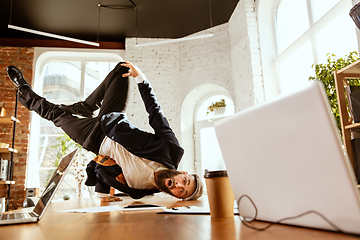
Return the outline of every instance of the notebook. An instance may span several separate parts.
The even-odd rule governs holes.
[[[281,223],[319,229],[335,231],[339,228],[343,232],[355,234],[360,234],[360,197],[353,169],[344,151],[339,133],[321,82],[314,81],[290,94],[284,94],[266,102],[246,109],[215,123],[215,129],[226,167],[236,200],[245,195],[250,198],[243,197],[238,205],[240,214],[245,217],[252,218],[255,214],[255,209],[249,198],[254,202],[258,211],[257,219],[262,221],[275,222],[281,219],[295,216],[311,210],[320,213],[336,226],[336,229],[317,214],[313,213],[291,220],[287,220]]]
[[[71,165],[75,157],[77,150],[75,150],[69,154],[62,159],[59,164],[57,168],[49,181],[48,185],[46,187],[37,203],[34,208],[29,208],[29,212],[6,213],[0,214],[0,225],[17,224],[21,223],[38,222],[43,216],[55,194]]]

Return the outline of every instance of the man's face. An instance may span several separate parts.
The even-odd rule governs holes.
[[[174,196],[178,198],[186,198],[193,194],[196,188],[196,182],[195,177],[184,172],[174,171],[176,170],[167,169],[169,170],[162,170],[155,174],[155,181],[158,188],[162,191],[170,193]]]

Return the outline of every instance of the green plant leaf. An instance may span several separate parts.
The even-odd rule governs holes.
[[[339,129],[341,135],[341,127],[337,96],[334,75],[334,70],[339,70],[352,63],[359,59],[358,54],[355,50],[348,55],[343,58],[336,58],[336,54],[330,53],[326,54],[327,58],[327,63],[323,64],[313,64],[312,66],[315,70],[315,76],[310,76],[309,81],[319,80],[323,83],[328,99]],[[360,79],[347,79],[351,85],[360,85]]]

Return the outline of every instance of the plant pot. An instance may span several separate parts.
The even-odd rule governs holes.
[[[214,115],[221,115],[225,113],[226,107],[221,107],[214,110]]]

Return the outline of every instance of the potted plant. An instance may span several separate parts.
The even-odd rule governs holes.
[[[225,110],[226,104],[225,99],[221,99],[220,101],[214,102],[207,108],[207,114],[211,113],[209,112],[214,112],[214,114],[219,113],[223,113]]]
[[[339,111],[337,97],[335,82],[334,77],[334,71],[339,70],[352,63],[359,59],[358,54],[355,50],[348,55],[343,58],[336,58],[336,55],[328,53],[327,56],[327,63],[321,64],[313,64],[312,67],[315,68],[315,76],[309,77],[309,80],[318,80],[322,82],[326,91],[327,96],[329,100],[330,105],[337,123],[341,135],[341,127]],[[360,85],[360,79],[349,79],[349,83],[353,85]]]
[[[82,146],[72,140],[68,135],[64,133],[63,135],[57,138],[58,144],[51,146],[51,147],[56,149],[57,150],[57,154],[55,164],[56,168],[58,165],[60,160],[67,154],[71,151],[76,148],[80,149],[77,156],[74,161],[75,179],[77,180],[78,187],[77,185],[77,192],[78,198],[82,198],[82,184],[86,177],[86,166],[88,161],[87,156],[94,159],[95,155],[93,153],[89,152],[83,148],[82,147]],[[91,196],[91,191],[89,191],[89,192]]]

